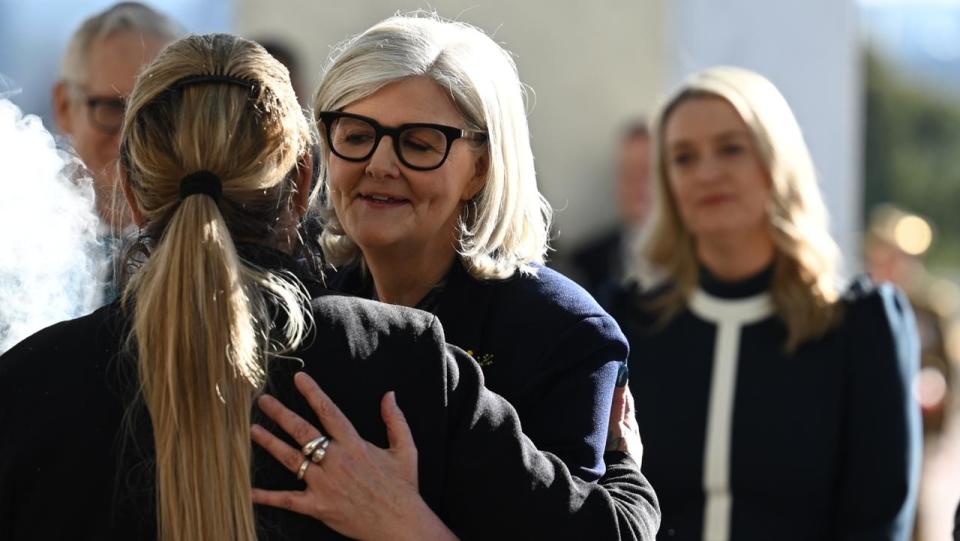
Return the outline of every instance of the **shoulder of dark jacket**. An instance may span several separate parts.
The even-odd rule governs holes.
[[[0,356],[0,381],[14,382],[18,376],[27,373],[52,373],[61,369],[70,369],[78,364],[78,357],[104,355],[117,350],[127,328],[119,301],[115,301],[81,317],[56,323],[38,331],[20,342]]]
[[[850,283],[841,298],[843,312],[843,318],[845,322],[871,316],[876,317],[897,320],[907,317],[913,318],[911,306],[904,292],[892,283],[885,282],[877,283],[865,275],[857,275]]]
[[[519,271],[509,278],[502,280],[488,280],[489,287],[496,287],[499,302],[517,306],[519,315],[530,316],[568,318],[581,319],[591,317],[609,317],[607,313],[584,288],[562,274],[548,267],[539,264],[533,266],[535,273],[523,273]]]

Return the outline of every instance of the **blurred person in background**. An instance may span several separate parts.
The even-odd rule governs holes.
[[[78,155],[93,176],[99,214],[105,226],[116,232],[130,225],[131,220],[127,207],[119,197],[117,171],[120,131],[127,100],[139,72],[154,59],[164,46],[178,37],[183,32],[175,21],[143,4],[135,2],[123,2],[114,5],[84,21],[70,39],[62,62],[60,77],[53,90],[54,114],[59,129],[69,140]]]
[[[885,203],[872,209],[865,241],[865,262],[868,272],[874,280],[894,283],[906,293],[916,316],[921,346],[921,369],[913,386],[923,414],[924,436],[923,472],[920,487],[915,540],[932,541],[943,539],[950,530],[954,508],[952,503],[960,494],[960,429],[957,425],[956,404],[956,341],[958,334],[957,310],[960,303],[960,289],[951,281],[935,276],[927,270],[923,257],[934,241],[934,231],[929,222],[922,217]]]
[[[951,282],[935,277],[928,272],[921,258],[933,242],[933,231],[928,222],[921,217],[889,205],[883,205],[872,209],[866,242],[865,264],[872,279],[879,282],[886,281],[895,284],[905,292],[916,316],[921,346],[921,371],[918,382],[918,393],[924,416],[924,431],[926,435],[937,435],[942,432],[949,407],[954,370],[947,340],[951,323],[956,320],[957,301],[960,296],[960,290]]]
[[[275,58],[286,67],[290,75],[291,83],[300,103],[305,105],[306,94],[304,88],[302,78],[302,62],[299,54],[296,53],[293,46],[280,38],[274,37],[263,37],[265,38],[255,40],[259,43]]]
[[[912,530],[920,470],[922,420],[912,392],[919,351],[915,322],[907,299],[891,284],[876,285],[863,277],[842,292],[837,283],[838,250],[827,229],[827,216],[807,146],[789,105],[771,82],[756,73],[739,68],[719,67],[697,72],[679,86],[660,109],[653,128],[655,169],[654,208],[642,244],[641,283],[619,297],[615,313],[631,343],[630,373],[637,400],[638,421],[645,446],[643,469],[657,490],[663,508],[662,536],[679,540],[833,540],[837,539],[908,540]]]
[[[93,180],[96,208],[101,221],[99,240],[105,253],[107,264],[102,275],[104,302],[111,302],[119,293],[119,252],[126,237],[132,236],[133,225],[129,211],[120,194],[117,163],[119,152],[120,131],[128,97],[141,70],[154,59],[164,46],[182,34],[181,26],[165,15],[139,2],[121,2],[85,20],[69,40],[61,66],[60,78],[53,88],[54,116],[60,131],[65,135]]]
[[[502,538],[512,535],[552,538],[652,539],[652,532],[633,529],[638,516],[656,520],[655,498],[638,470],[641,447],[629,403],[621,399],[611,423],[612,460],[599,484],[576,479],[556,456],[539,452],[522,432],[515,411],[505,400],[483,388],[481,369],[461,350],[446,346],[438,318],[416,311],[322,291],[315,276],[300,262],[315,246],[302,234],[313,177],[313,133],[291,88],[286,70],[257,44],[228,34],[191,36],[168,46],[137,81],[124,122],[120,161],[121,181],[134,221],[144,229],[124,297],[88,315],[45,328],[0,356],[0,539],[7,541],[49,539],[251,540],[256,539],[451,539],[447,525],[465,538]],[[335,496],[308,518],[303,508],[254,507],[254,501],[280,490],[280,502],[302,502],[289,493],[305,487],[314,495]],[[253,407],[259,396],[259,406],[309,449],[292,448],[266,431],[274,426]],[[280,463],[251,448],[251,437],[285,459]],[[350,481],[323,487],[329,476],[345,471]],[[293,407],[289,411],[261,393],[267,390]],[[295,429],[310,421],[328,434]],[[356,469],[372,461],[379,467],[357,473]]]
[[[583,243],[574,249],[568,264],[572,265],[571,274],[602,306],[609,307],[613,300],[611,296],[620,288],[627,274],[626,264],[634,257],[636,240],[649,211],[651,195],[650,179],[651,175],[651,145],[648,125],[645,119],[637,119],[628,124],[622,133],[617,158],[617,196],[618,222],[612,229]]]

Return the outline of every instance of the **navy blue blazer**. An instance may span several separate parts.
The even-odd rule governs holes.
[[[442,323],[448,342],[469,352],[481,366],[487,387],[507,399],[517,409],[524,431],[540,449],[554,453],[565,462],[574,474],[586,480],[597,480],[604,472],[603,456],[613,390],[619,365],[625,361],[629,351],[627,342],[618,325],[582,287],[552,269],[537,264],[535,277],[518,273],[505,280],[477,280],[457,261],[442,284],[417,307],[433,312]],[[330,279],[332,289],[370,298],[374,297],[372,283],[357,264],[343,269]]]

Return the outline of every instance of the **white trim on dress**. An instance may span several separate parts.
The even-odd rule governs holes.
[[[704,457],[703,485],[706,501],[703,525],[703,541],[729,541],[731,515],[733,500],[730,485],[730,454],[732,425],[740,342],[742,327],[764,319],[775,313],[771,296],[767,293],[741,299],[726,299],[715,297],[698,288],[692,295],[689,301],[690,310],[696,316],[717,326],[713,363],[713,373],[709,398]]]

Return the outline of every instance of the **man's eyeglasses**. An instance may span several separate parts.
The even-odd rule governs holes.
[[[102,131],[113,134],[120,130],[122,126],[126,105],[126,100],[116,97],[88,97],[86,103],[88,110],[89,118],[92,124]]]
[[[89,120],[94,127],[107,134],[116,134],[122,126],[126,107],[126,99],[119,96],[90,96],[82,86],[76,85],[77,90],[79,90],[82,103],[86,106]]]
[[[347,161],[360,162],[368,160],[375,152],[382,138],[386,135],[391,136],[395,152],[401,163],[414,170],[424,171],[436,169],[442,166],[448,156],[453,142],[460,138],[481,142],[486,141],[487,135],[483,132],[438,124],[424,123],[404,124],[394,128],[384,127],[372,118],[344,112],[328,111],[318,113],[318,117],[323,122],[327,142],[335,155]]]

